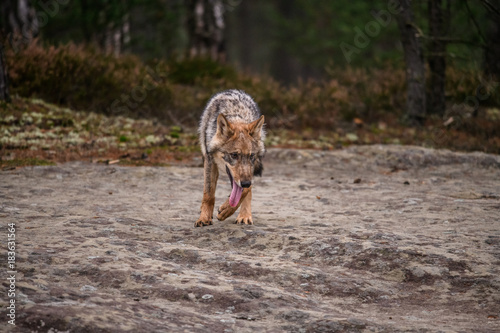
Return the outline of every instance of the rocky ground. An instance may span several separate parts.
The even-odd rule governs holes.
[[[7,280],[2,277],[1,329],[17,332],[426,332],[500,332],[500,156],[477,153],[457,153],[413,147],[376,145],[352,147],[332,152],[273,149],[266,155],[264,177],[256,181],[253,198],[254,226],[234,225],[235,216],[209,227],[194,228],[200,206],[203,177],[200,167],[128,167],[79,162],[0,171],[0,218],[4,231],[9,223],[16,223],[17,306],[15,327],[7,324]],[[221,204],[231,190],[227,177],[223,174],[217,190],[217,205]],[[6,250],[1,253],[3,265],[7,266]]]

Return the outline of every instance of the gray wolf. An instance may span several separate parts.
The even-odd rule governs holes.
[[[251,207],[253,176],[261,176],[263,170],[262,159],[265,153],[264,138],[265,140],[264,118],[254,100],[247,94],[240,90],[227,90],[216,94],[209,100],[202,114],[199,129],[199,137],[204,163],[204,186],[200,217],[195,223],[196,227],[207,226],[212,224],[213,213],[215,201],[215,193],[219,171],[226,172],[230,180],[232,189],[229,198],[219,207],[217,218],[222,221],[228,218],[241,206],[240,211],[235,223],[240,224],[253,224]]]

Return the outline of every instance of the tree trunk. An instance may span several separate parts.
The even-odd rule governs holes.
[[[88,0],[81,0],[80,4],[81,8],[82,16],[82,26],[81,26],[84,39],[86,43],[90,43],[92,40],[92,34],[90,26],[90,21],[89,17],[91,14],[89,7],[89,5]]]
[[[103,3],[96,0],[81,0],[82,22],[82,31],[86,42],[96,44],[100,49],[109,54],[113,54],[118,57],[130,43],[130,5],[125,1],[116,1],[110,4]]]
[[[39,33],[39,24],[35,9],[30,4],[29,0],[2,0],[0,7],[1,20],[2,24],[0,34],[0,100],[10,102],[8,75],[8,71],[4,55],[4,42],[9,43],[12,49],[16,52],[21,48],[28,45]]]
[[[500,35],[500,16],[490,11],[489,11],[487,15],[488,23],[488,28],[486,36],[487,40],[487,46],[484,53],[484,69],[487,75],[492,76],[493,80],[498,81],[500,80]],[[491,5],[500,11],[500,0],[494,0],[490,1]]]
[[[252,60],[252,53],[254,45],[254,35],[252,29],[253,27],[251,23],[252,21],[252,11],[255,7],[255,3],[252,3],[248,1],[242,1],[240,5],[238,18],[239,24],[234,25],[240,30],[240,37],[237,41],[241,54],[240,58],[244,69],[248,69],[251,68]]]
[[[224,32],[225,28],[224,6],[221,0],[190,0],[188,3],[188,30],[190,43],[189,50],[190,57],[204,56],[208,56],[215,61],[225,61],[226,56]]]
[[[285,46],[288,41],[281,39],[276,47],[274,47],[271,59],[271,72],[273,77],[286,84],[289,84],[297,80],[300,75],[300,69],[297,63],[291,54],[286,50]],[[289,21],[293,16],[294,5],[296,5],[295,1],[291,0],[281,0],[275,1],[275,5],[281,17]]]
[[[417,125],[422,124],[425,118],[426,99],[425,88],[425,70],[420,40],[420,34],[415,25],[414,15],[411,7],[410,0],[399,0],[400,12],[396,17],[398,26],[399,27],[404,54],[406,70],[407,92],[407,101],[406,103],[408,119],[411,125]]]
[[[16,51],[21,47],[28,45],[39,33],[39,24],[36,12],[28,0],[2,0],[0,7],[3,25],[2,27],[3,31],[7,33],[7,36],[12,48]]]
[[[0,100],[8,102],[10,102],[10,96],[8,86],[8,75],[7,68],[4,56],[4,48],[2,43],[0,43]]]
[[[447,2],[447,11],[446,15],[443,13],[442,0],[428,0],[429,22],[429,34],[431,39],[429,45],[429,49],[428,62],[430,70],[430,82],[428,112],[443,116],[446,108],[445,89],[446,54],[446,43],[441,39],[447,35],[448,27],[448,22],[450,4],[449,0]]]

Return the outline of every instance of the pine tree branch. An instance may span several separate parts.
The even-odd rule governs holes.
[[[489,11],[493,13],[499,17],[500,19],[500,9],[491,4],[488,0],[479,0],[482,5]]]
[[[482,38],[483,42],[486,42],[487,40],[482,33],[477,22],[474,17],[470,8],[468,4],[468,0],[465,0],[464,3],[470,18],[472,21],[480,37]]]

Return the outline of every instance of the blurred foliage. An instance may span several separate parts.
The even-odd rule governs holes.
[[[107,113],[115,112],[111,107],[114,100],[122,100],[122,94],[131,94],[136,86],[142,89],[138,94],[144,90],[143,86],[149,83],[148,68],[137,57],[130,55],[118,58],[102,53],[94,48],[86,48],[72,44],[56,47],[52,46],[45,48],[40,47],[33,43],[26,48],[16,53],[9,49],[6,53],[12,91],[22,96],[36,96],[56,104],[69,106],[74,108]],[[150,109],[150,105],[161,105],[167,103],[170,97],[170,90],[168,84],[155,85],[144,100],[134,108],[130,108],[133,114],[140,116],[153,116],[154,112]]]
[[[399,33],[394,15],[390,11],[393,1],[387,0],[358,1],[300,0],[275,0],[271,1],[257,0],[249,2],[242,1],[228,16],[229,27],[228,40],[230,59],[244,68],[251,68],[258,72],[268,72],[273,76],[287,83],[294,82],[296,77],[307,77],[324,78],[325,66],[344,68],[348,66],[370,68],[376,67],[383,68],[387,62],[398,63],[403,60],[403,55]],[[478,2],[469,1],[470,14],[463,1],[450,1],[450,10],[449,29],[446,33],[451,42],[447,46],[448,62],[457,68],[481,69],[483,64],[483,48],[486,44],[483,38],[493,23],[486,18],[486,9]],[[426,47],[429,31],[427,1],[413,1],[417,27],[424,34],[423,42]],[[341,42],[356,46],[357,31],[362,31],[368,44],[358,48],[359,53],[354,54],[349,64],[340,48]],[[388,23],[381,24],[377,19],[377,13],[387,13]],[[372,35],[367,32],[371,27],[378,26]],[[241,50],[246,50],[251,55],[245,55]]]
[[[237,74],[235,69],[231,66],[215,62],[207,58],[190,58],[180,61],[173,60],[169,62],[169,66],[168,77],[172,82],[182,84],[194,84],[201,80],[218,80],[222,79],[232,81],[237,80]]]
[[[175,154],[169,157],[176,161],[183,158],[181,153],[194,153],[198,149],[194,132],[205,104],[214,93],[224,89],[242,89],[254,98],[265,115],[269,134],[267,144],[271,146],[329,149],[354,143],[377,143],[416,144],[500,153],[500,103],[499,84],[482,73],[484,34],[488,27],[484,7],[470,1],[471,14],[465,9],[463,1],[452,2],[449,37],[457,41],[447,46],[446,98],[447,110],[443,117],[430,115],[421,129],[405,129],[406,81],[398,31],[393,16],[389,25],[380,29],[348,64],[339,46],[343,42],[355,45],[356,29],[364,30],[375,19],[373,13],[388,9],[388,0],[363,1],[245,0],[228,0],[223,2],[226,10],[228,62],[223,64],[206,59],[185,57],[188,43],[185,2],[180,0],[117,1],[75,0],[69,5],[60,5],[43,27],[40,40],[19,49],[5,48],[14,104],[0,103],[0,152],[22,152],[31,165],[51,159],[54,147],[80,159],[83,151],[96,152],[101,156],[112,150],[114,159],[125,154],[123,150],[135,149],[129,160],[137,164],[145,163],[146,155],[155,163],[164,163],[165,151]],[[130,24],[131,40],[120,57],[102,52],[94,41],[106,26],[123,23],[125,18]],[[413,2],[419,27],[425,35],[428,30],[425,2]],[[13,165],[24,163],[12,157]],[[36,2],[37,10],[44,10],[40,2]]]
[[[402,60],[402,51],[394,15],[389,15],[388,25],[380,25],[375,18],[376,13],[387,12],[392,2],[388,0],[357,1],[303,0],[224,0],[226,23],[226,42],[229,62],[243,69],[262,74],[268,74],[286,84],[295,83],[297,78],[325,78],[325,66],[342,68],[348,65],[356,67],[384,67],[388,61],[397,63]],[[79,44],[95,42],[95,38],[109,25],[120,25],[125,19],[130,25],[130,41],[123,50],[137,55],[146,61],[162,58],[181,58],[187,53],[189,38],[186,25],[188,13],[185,0],[133,0],[129,1],[115,0],[73,0],[70,5],[59,4],[41,29],[41,39],[50,46],[72,42]],[[451,1],[450,30],[446,33],[453,42],[447,45],[448,60],[454,67],[478,69],[482,67],[484,39],[491,24],[487,17],[485,8],[478,2],[469,0],[470,14],[463,1]],[[380,27],[373,36],[368,36],[368,44],[352,57],[352,61],[348,64],[340,47],[341,42],[355,45],[356,29],[360,29],[366,36],[366,29],[372,22]],[[413,1],[417,25],[424,35],[428,34],[428,15],[426,1]],[[44,0],[34,2],[39,12],[46,11],[40,3],[57,2]]]
[[[128,165],[155,165],[159,166],[180,163],[184,165],[201,166],[202,162],[197,137],[192,130],[179,126],[167,126],[152,119],[135,119],[117,115],[108,116],[91,112],[76,111],[35,99],[14,97],[12,103],[0,103],[0,169],[8,170],[27,165],[51,165],[57,162],[64,162],[83,159],[97,163],[116,163]],[[274,128],[269,130],[266,139],[266,147],[281,147],[329,150],[353,144],[412,144],[460,150],[477,150],[494,153],[500,153],[500,136],[494,130],[500,126],[500,113],[498,108],[488,108],[483,118],[457,119],[457,126],[453,123],[447,126],[439,125],[443,122],[435,118],[428,121],[427,126],[417,129],[400,126],[388,115],[381,115],[377,121],[368,123],[356,117],[344,126],[331,129],[322,129],[318,127],[303,127],[300,131]]]
[[[69,5],[59,4],[56,11],[46,22],[42,28],[41,33],[42,40],[49,45],[65,44],[71,42],[79,44],[83,43],[96,44],[96,37],[108,26],[122,25],[125,19],[130,25],[130,41],[124,50],[137,55],[146,60],[171,57],[182,54],[187,46],[187,36],[184,28],[185,8],[183,0],[93,0],[72,0]],[[36,10],[42,13],[46,11],[41,1],[33,2],[36,6]]]
[[[300,80],[296,85],[284,86],[268,76],[244,74],[230,66],[202,59],[141,62],[139,58],[129,55],[116,58],[93,49],[70,44],[59,47],[43,47],[34,44],[16,53],[8,49],[6,55],[13,93],[27,97],[37,97],[59,105],[111,115],[124,115],[138,117],[154,117],[167,124],[195,127],[205,104],[212,95],[220,90],[236,88],[245,90],[256,100],[266,117],[270,129],[285,128],[294,129],[305,128],[332,129],[359,118],[366,122],[373,122],[388,116],[396,123],[402,120],[405,101],[405,76],[402,66],[387,64],[382,68],[369,69],[349,67],[342,69],[333,66],[327,68],[329,77],[323,80]],[[481,107],[499,107],[498,85],[472,70],[449,67],[447,74],[447,87],[451,116],[458,112],[462,118],[473,113],[475,104]]]

